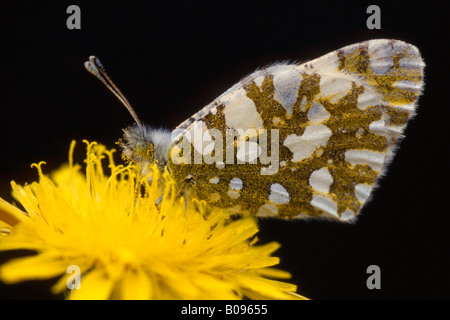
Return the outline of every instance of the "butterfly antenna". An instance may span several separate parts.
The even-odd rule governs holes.
[[[87,70],[96,77],[116,96],[122,103],[127,109],[138,125],[142,133],[144,132],[143,129],[142,124],[134,110],[129,102],[123,94],[117,87],[108,75],[105,69],[98,58],[94,56],[90,56],[88,61],[85,62],[84,65]]]

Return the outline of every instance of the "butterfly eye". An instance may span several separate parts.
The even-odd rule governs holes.
[[[145,158],[152,158],[154,149],[153,144],[144,141],[140,141],[136,143],[135,150],[138,155]]]

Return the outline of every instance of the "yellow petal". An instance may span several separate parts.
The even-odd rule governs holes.
[[[261,268],[263,269],[258,269],[258,274],[264,277],[268,278],[287,279],[291,278],[291,274],[288,272],[283,270],[272,268]]]
[[[61,259],[49,254],[42,254],[30,257],[18,258],[5,263],[0,269],[0,279],[4,282],[9,284],[32,279],[48,279],[57,276],[66,272],[68,265],[68,263]]]
[[[122,279],[121,283],[121,287],[120,298],[126,300],[146,300],[151,299],[152,291],[152,284],[150,279],[148,275],[142,270],[138,269],[139,270],[128,270]]]
[[[296,291],[296,286],[291,284],[262,278],[250,274],[242,273],[243,274],[236,275],[236,279],[240,284],[241,287],[248,290],[253,291],[255,295],[259,295],[265,299],[299,299],[292,296],[287,295],[288,291]]]
[[[16,207],[10,204],[1,198],[0,199],[0,221],[1,221],[10,226],[13,226],[19,222],[23,219],[27,217],[27,214]]]
[[[104,271],[94,269],[82,277],[80,283],[80,289],[74,289],[72,290],[69,298],[72,300],[103,300],[108,299],[111,295],[112,291],[115,281],[110,277],[103,272]]]
[[[52,286],[51,291],[54,294],[58,294],[62,292],[68,288],[68,281],[72,282],[74,275],[75,277],[74,269],[67,269],[65,274],[59,278],[59,280]],[[74,265],[79,267],[81,275],[82,274],[86,271],[84,270],[89,270],[92,266],[92,264],[88,262],[89,263],[87,263],[81,259],[74,259],[70,261]]]

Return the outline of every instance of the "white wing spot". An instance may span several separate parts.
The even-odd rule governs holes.
[[[238,199],[240,197],[240,193],[238,191],[230,190],[227,193],[227,195],[232,199]]]
[[[210,201],[212,202],[216,202],[220,200],[221,198],[221,197],[220,193],[214,192],[216,193],[212,193],[210,196]]]
[[[355,187],[355,195],[360,202],[363,203],[367,200],[370,195],[371,189],[372,191],[372,186],[364,184],[357,184]]]
[[[261,217],[273,217],[277,216],[278,212],[278,210],[276,206],[269,204],[265,204],[261,206],[260,206],[256,215],[256,216]]]
[[[312,173],[309,179],[309,184],[310,182],[311,187],[320,192],[329,193],[329,191],[330,187],[333,182],[333,178],[327,169],[323,167],[323,168],[320,169],[313,172]]]
[[[258,129],[263,127],[263,123],[261,117],[257,111],[254,103],[251,99],[247,97],[244,89],[240,89],[236,92],[235,92],[228,102],[227,101],[223,110],[225,117],[226,126],[229,128],[247,130],[252,128],[254,129]]]
[[[281,66],[270,67],[267,71],[273,74],[274,94],[274,98],[286,109],[288,114],[291,114],[293,105],[297,99],[298,92],[302,79],[300,75],[296,66],[288,65],[279,65]]]
[[[309,62],[310,69],[306,69],[304,66],[306,65],[300,65],[299,68],[302,72],[313,73],[311,72],[317,73],[322,76],[330,76],[330,74],[334,74],[339,67],[338,63],[339,59],[337,55],[337,50],[332,52],[315,60]]]
[[[255,76],[253,80],[258,87],[262,87],[261,86],[265,78],[264,75],[260,75],[256,77]]]
[[[354,211],[350,210],[351,209],[346,209],[341,215],[341,219],[346,221],[350,220],[355,217],[355,215]]]
[[[330,113],[320,104],[314,101],[313,100],[312,105],[307,114],[308,119],[313,123],[319,123],[329,118],[330,117]]]
[[[223,169],[225,167],[225,163],[223,161],[220,161],[216,162],[216,168],[219,169]]]
[[[212,184],[216,184],[221,180],[217,177],[217,176],[210,179],[209,180],[210,183]]]
[[[290,200],[290,196],[286,189],[280,184],[278,183],[273,183],[270,188],[271,192],[269,196],[269,200],[274,203],[277,204],[285,204],[289,202]]]
[[[369,131],[375,134],[380,135],[385,135],[386,133],[385,121],[382,119],[378,120],[371,123],[370,123],[369,127]]]
[[[351,91],[352,85],[355,80],[356,79],[352,76],[341,73],[340,72],[339,77],[326,76],[320,77],[320,85],[321,93],[322,97],[328,98],[330,102],[335,103],[341,98],[345,96]]]
[[[355,134],[357,138],[360,138],[363,133],[364,133],[364,129],[360,128],[356,131],[356,134]]]
[[[233,178],[232,180],[231,178],[229,185],[231,189],[236,190],[241,190],[243,186],[243,181],[239,178]]]
[[[303,213],[301,213],[297,215],[292,219],[306,219],[312,217],[308,215],[309,214]]]
[[[379,93],[375,91],[375,89],[369,86],[365,86],[364,88],[364,92],[359,95],[357,99],[357,107],[362,110],[364,110],[368,107],[373,106],[380,104],[380,101],[383,101],[383,96]]]
[[[382,75],[386,74],[390,69],[393,65],[393,59],[389,59],[386,57],[392,57],[394,53],[391,46],[387,45],[385,41],[368,41],[368,53],[371,58],[370,61],[370,68],[375,74]]]
[[[293,134],[290,135],[284,140],[283,145],[289,148],[293,155],[292,161],[297,162],[302,160],[311,156],[315,149],[326,144],[328,140],[332,134],[331,130],[325,125],[321,124],[312,124],[305,129],[304,134],[300,136]]]
[[[369,166],[376,171],[380,171],[384,163],[385,153],[368,150],[361,150],[355,149],[357,150],[347,150],[345,153],[345,161],[349,162],[353,165],[360,164],[364,164]]]
[[[328,198],[321,196],[317,195],[313,195],[313,199],[311,201],[311,205],[328,213],[336,217],[338,217],[337,210],[337,205],[335,202]]]

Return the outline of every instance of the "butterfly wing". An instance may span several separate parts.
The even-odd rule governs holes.
[[[196,196],[218,206],[244,211],[260,216],[299,218],[315,216],[336,218],[343,221],[349,221],[360,212],[392,158],[408,121],[415,113],[416,104],[423,87],[423,73],[424,63],[417,48],[399,40],[372,40],[348,46],[301,65],[279,64],[257,71],[245,78],[177,128],[177,137],[173,140],[169,160],[169,168],[180,186],[188,184]]]

